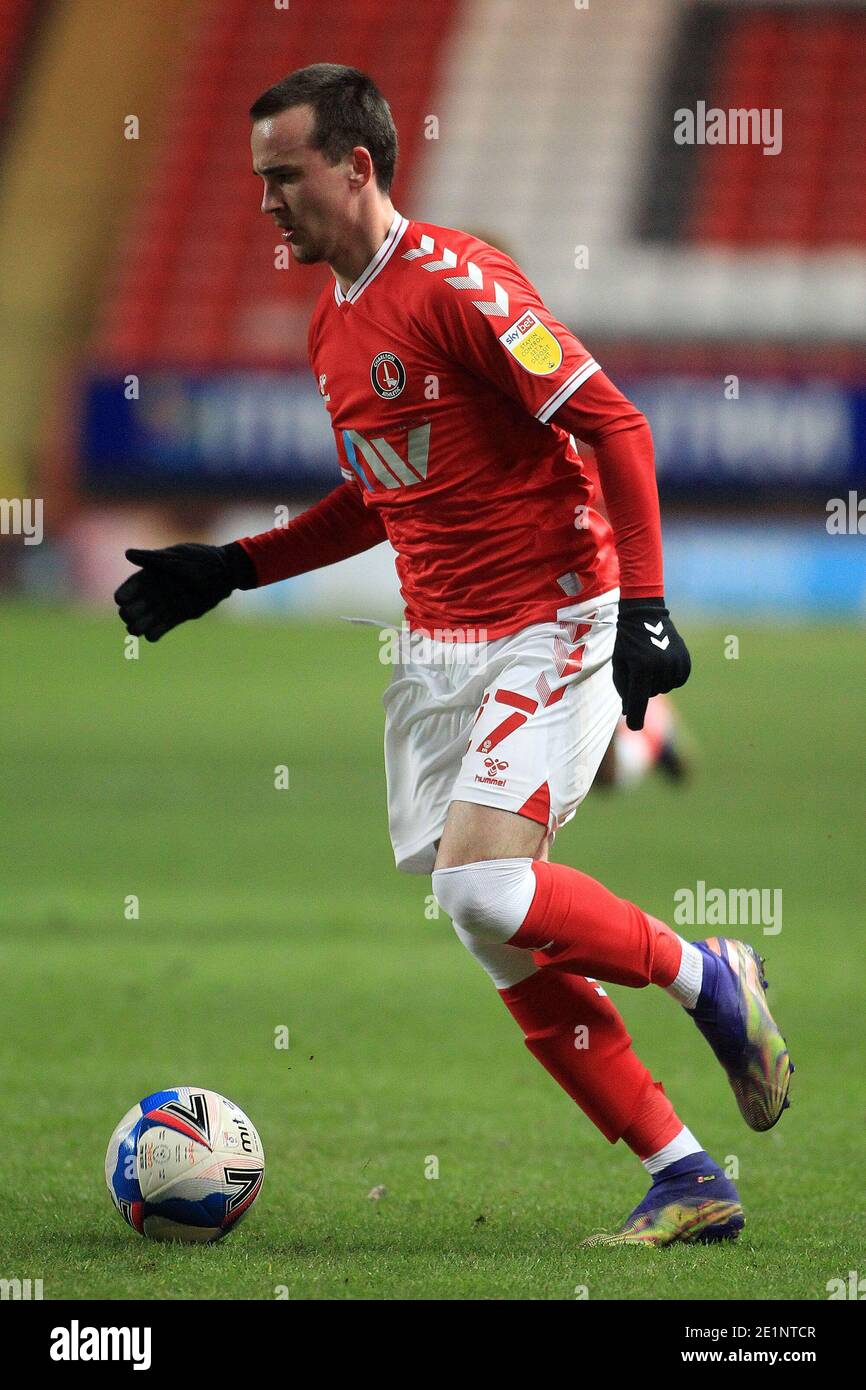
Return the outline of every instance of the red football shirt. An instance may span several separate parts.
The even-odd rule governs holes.
[[[344,530],[352,510],[361,517],[356,544],[343,540],[348,555],[386,535],[393,546],[407,621],[415,629],[475,639],[481,628],[490,639],[552,617],[563,604],[588,599],[618,585],[618,567],[611,526],[592,506],[596,494],[569,436],[632,428],[644,418],[614,389],[584,346],[548,311],[534,287],[510,257],[467,233],[395,215],[387,237],[369,265],[344,295],[336,280],[324,290],[311,319],[308,342],[310,362],[332,422],[343,477],[359,497],[333,496],[318,506]],[[244,542],[265,581],[278,577],[274,547],[291,544],[290,527],[270,544],[271,533]],[[637,538],[645,505],[625,509],[622,530]],[[340,544],[334,535],[326,544],[330,561]],[[645,591],[657,589],[653,573]],[[585,413],[578,408],[585,385]]]

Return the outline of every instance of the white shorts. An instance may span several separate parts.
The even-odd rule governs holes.
[[[435,641],[418,635],[401,642],[391,680],[383,695],[385,714],[384,747],[390,834],[397,868],[410,873],[431,873],[451,800],[474,802],[528,816],[552,833],[568,822],[589,790],[623,708],[613,685],[611,659],[615,636],[619,591],[615,589],[588,601],[562,607],[555,621],[539,623],[490,642]]]

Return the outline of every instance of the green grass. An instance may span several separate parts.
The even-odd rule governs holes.
[[[272,1298],[280,1285],[294,1298],[572,1298],[580,1285],[594,1298],[825,1299],[827,1280],[864,1266],[860,1150],[864,1101],[862,979],[862,634],[854,629],[773,630],[739,625],[740,659],[723,659],[725,628],[689,630],[696,674],[677,701],[699,745],[699,773],[684,792],[653,779],[629,795],[593,795],[557,840],[556,854],[670,920],[675,889],[695,884],[783,889],[785,926],[778,937],[745,930],[768,955],[773,1000],[798,1064],[792,1111],[766,1136],[745,1129],[721,1071],[689,1022],[660,991],[612,989],[641,1054],[690,1126],[719,1160],[735,1155],[749,1225],[736,1246],[581,1251],[581,1236],[616,1224],[643,1193],[645,1175],[624,1145],[609,1146],[530,1057],[488,980],[452,935],[447,919],[425,917],[430,879],[397,875],[388,842],[381,746],[381,691],[387,678],[372,629],[231,623],[212,616],[125,661],[120,626],[112,617],[6,604],[0,689],[3,795],[0,825],[0,960],[4,983],[0,1097],[4,1118],[0,1277],[43,1278],[46,1298]],[[262,1198],[231,1239],[208,1249],[160,1246],[137,1238],[113,1211],[101,1176],[105,1142],[121,1114],[146,1092],[174,1082],[221,1090],[249,1111],[264,1139],[268,1168]],[[290,790],[273,789],[277,764],[290,768]],[[288,1052],[272,1045],[279,1025],[290,1028]],[[125,919],[125,898],[139,897],[139,920]],[[427,1156],[439,1157],[439,1179],[425,1179]]]

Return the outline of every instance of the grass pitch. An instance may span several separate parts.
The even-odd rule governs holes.
[[[126,661],[117,618],[6,604],[0,694],[3,788],[0,846],[0,949],[5,989],[0,1090],[5,1126],[0,1277],[43,1278],[45,1298],[427,1298],[826,1299],[827,1281],[863,1266],[860,1137],[864,1104],[862,978],[862,633],[854,629],[773,630],[737,624],[740,658],[725,660],[725,628],[684,626],[694,657],[694,678],[676,700],[700,746],[695,782],[683,791],[654,778],[630,794],[592,794],[556,843],[555,853],[670,921],[678,887],[782,888],[783,931],[770,937],[757,926],[737,930],[767,954],[772,1002],[797,1062],[792,1108],[773,1132],[758,1136],[744,1126],[720,1068],[690,1022],[661,991],[611,989],[640,1051],[690,1127],[719,1161],[736,1160],[748,1227],[733,1247],[581,1251],[581,1237],[619,1222],[646,1189],[645,1173],[622,1144],[611,1148],[530,1056],[485,975],[454,938],[447,917],[430,918],[430,879],[397,875],[388,843],[381,745],[381,692],[387,679],[372,628],[232,623],[214,614]],[[182,1082],[221,1090],[249,1112],[263,1137],[268,1164],[262,1198],[236,1233],[215,1248],[164,1247],[138,1238],[113,1211],[102,1178],[103,1151],[116,1120],[144,1093]],[[289,790],[274,789],[277,766],[289,768]],[[273,1045],[287,1027],[289,1050]]]

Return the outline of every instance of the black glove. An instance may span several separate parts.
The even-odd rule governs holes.
[[[155,642],[181,622],[202,616],[238,588],[247,589],[256,587],[257,578],[253,564],[243,547],[237,541],[224,546],[185,543],[158,550],[127,549],[125,557],[141,568],[122,583],[113,595],[121,618],[130,634]]]
[[[629,729],[640,730],[643,726],[648,699],[681,686],[688,680],[691,669],[691,661],[687,647],[673,625],[663,597],[626,599],[620,601],[616,637],[612,661],[614,685],[623,702],[623,711]]]

